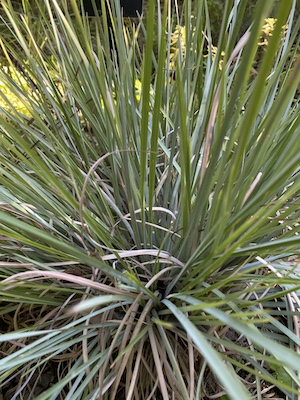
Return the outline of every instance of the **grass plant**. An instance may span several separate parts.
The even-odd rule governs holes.
[[[0,113],[0,354],[0,383],[5,400],[30,399],[40,400],[145,399],[182,400],[217,398],[240,400],[272,398],[298,399],[300,382],[299,287],[299,193],[300,189],[299,102],[295,96],[300,78],[299,37],[300,19],[292,21],[297,1],[279,2],[274,12],[272,0],[257,2],[256,15],[244,36],[238,37],[247,1],[226,0],[218,43],[213,43],[206,0],[200,0],[196,11],[192,11],[189,0],[183,6],[184,21],[167,0],[158,12],[158,35],[153,34],[157,4],[149,0],[146,19],[130,30],[123,26],[119,10],[112,1],[110,10],[114,40],[110,41],[106,17],[88,20],[75,0],[68,5],[58,0],[33,1],[17,15],[9,0],[2,0],[2,6],[6,14],[1,23],[8,27],[12,38],[2,37],[0,43],[7,64],[20,78],[12,79],[7,69],[0,69],[0,80],[23,106],[17,109],[3,92]],[[262,52],[259,43],[265,21],[271,12],[277,22]],[[31,17],[31,6],[39,9],[39,24]],[[140,31],[145,36],[145,46],[139,46]],[[174,44],[174,28],[179,40]]]

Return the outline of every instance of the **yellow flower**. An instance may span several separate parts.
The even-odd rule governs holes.
[[[176,70],[176,60],[180,53],[180,50],[183,56],[186,54],[186,26],[176,25],[175,31],[171,33],[170,44],[170,69],[172,70]],[[195,30],[195,28],[193,28],[192,36],[194,36]]]
[[[29,111],[22,101],[20,100],[19,96],[9,89],[5,80],[0,80],[0,108],[4,108],[6,110],[11,110],[11,106],[18,112],[26,115],[30,115]],[[2,69],[6,75],[9,75],[12,80],[18,81],[19,85],[25,90],[29,90],[29,88],[26,81],[19,72],[12,68],[11,67],[3,66]]]
[[[213,61],[214,60],[217,54],[218,50],[218,48],[212,44],[207,46],[208,52],[208,54],[205,55],[205,57],[208,57],[209,53],[209,50],[211,51],[211,56]],[[223,60],[225,53],[223,50],[221,53],[222,58],[219,62],[219,70],[222,70],[223,62],[225,60]]]
[[[269,40],[269,39],[272,35],[276,25],[277,19],[273,18],[267,18],[265,19],[265,23],[262,27],[262,32],[260,37],[260,41],[258,44],[258,45],[263,46],[268,44]],[[287,28],[287,25],[283,25],[282,29],[284,35]]]

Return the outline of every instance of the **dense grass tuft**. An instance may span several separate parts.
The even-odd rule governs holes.
[[[145,399],[204,399],[220,397],[238,400],[284,397],[294,400],[299,396],[299,258],[299,102],[296,97],[300,75],[300,60],[294,49],[299,48],[299,19],[292,22],[297,1],[281,2],[275,11],[276,24],[262,47],[261,42],[266,18],[270,15],[274,1],[258,2],[255,17],[244,36],[239,35],[247,0],[224,2],[224,15],[218,42],[213,42],[206,0],[202,0],[194,13],[188,0],[183,6],[184,24],[168,0],[158,12],[154,1],[149,1],[146,19],[126,29],[122,23],[119,9],[112,4],[111,11],[114,40],[110,40],[107,18],[88,19],[73,0],[67,6],[56,0],[34,1],[19,14],[15,12],[10,1],[6,0],[1,3],[6,15],[2,21],[9,29],[12,40],[5,36],[0,42],[9,69],[0,69],[0,82],[10,94],[1,93],[0,126],[0,241],[1,248],[0,319],[0,383],[5,400],[25,398],[38,400]],[[153,32],[156,12],[159,17],[157,39]],[[40,20],[33,19],[32,8],[39,8]],[[20,107],[15,107],[10,96],[19,101]],[[138,41],[141,36],[145,37],[144,46]]]

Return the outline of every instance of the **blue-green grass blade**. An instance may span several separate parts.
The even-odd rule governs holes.
[[[234,375],[230,373],[220,355],[212,347],[195,325],[191,322],[187,316],[179,310],[177,306],[165,298],[162,302],[164,304],[170,309],[174,316],[180,323],[197,347],[199,351],[204,357],[229,395],[231,399],[238,400],[247,400],[251,398],[250,393],[243,387],[238,379]]]

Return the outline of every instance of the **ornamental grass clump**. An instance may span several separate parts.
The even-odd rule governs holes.
[[[90,22],[75,0],[71,0],[68,8],[59,0],[31,1],[31,7],[39,10],[39,25],[30,17],[30,6],[17,14],[8,0],[1,5],[5,11],[2,21],[9,27],[13,39],[1,38],[1,47],[8,65],[18,68],[21,78],[15,81],[2,68],[0,78],[10,92],[17,94],[26,112],[18,110],[3,96],[5,106],[0,109],[0,302],[0,385],[4,399],[66,400],[117,399],[150,400],[228,398],[238,400],[272,398],[297,399],[300,394],[299,317],[299,195],[300,191],[299,102],[296,96],[300,75],[300,61],[298,56],[300,19],[293,21],[296,1],[280,2],[273,11],[274,1],[258,2],[255,18],[241,37],[239,25],[248,1],[226,0],[218,43],[212,43],[207,0],[200,0],[193,16],[190,1],[185,2],[181,21],[168,0],[160,11],[153,0],[149,1],[147,14],[133,30],[124,28],[116,1],[111,2],[110,12],[114,39],[110,41],[106,13]],[[277,22],[258,62],[257,57],[262,28],[272,10]],[[184,44],[179,33],[175,57],[173,28],[185,25]],[[158,19],[157,43],[154,35],[155,14]],[[140,31],[146,38],[143,46],[139,42]],[[212,54],[213,45],[222,50]]]

